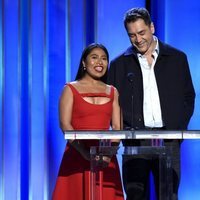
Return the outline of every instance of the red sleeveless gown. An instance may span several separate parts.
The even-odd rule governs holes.
[[[79,152],[74,149],[69,143],[67,143],[60,167],[58,176],[52,198],[54,200],[90,200],[90,162],[84,159]],[[104,93],[96,93],[98,94],[90,93],[80,93],[70,84],[67,85],[72,89],[74,104],[73,102],[72,121],[72,125],[75,130],[108,130],[110,126],[110,121],[112,113],[112,106],[114,95],[114,89],[115,88],[111,87],[111,91],[109,95]],[[103,200],[123,200],[123,193],[121,181],[119,168],[116,156],[113,156],[109,166],[103,169]],[[110,101],[104,104],[97,105],[89,103],[82,98],[87,96],[101,96],[110,98]],[[99,140],[83,140],[85,145],[89,151],[90,146],[99,146]]]

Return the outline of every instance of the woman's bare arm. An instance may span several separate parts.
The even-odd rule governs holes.
[[[61,128],[63,132],[69,130],[74,130],[74,129],[71,123],[73,106],[73,94],[69,86],[66,85],[64,88],[60,98],[59,107],[59,114],[60,128]],[[69,143],[83,156],[86,160],[90,160],[90,154],[88,149],[86,149],[82,141],[80,140],[68,140]]]

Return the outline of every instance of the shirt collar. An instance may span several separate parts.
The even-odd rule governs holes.
[[[156,42],[156,46],[153,53],[156,52],[158,56],[159,52],[159,47],[158,38],[155,36],[153,36],[153,37]]]

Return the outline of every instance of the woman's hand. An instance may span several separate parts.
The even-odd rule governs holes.
[[[103,168],[108,167],[108,166],[111,161],[111,157],[107,156],[104,156],[98,155],[94,157],[96,158],[95,159],[97,163],[97,167],[98,166]]]

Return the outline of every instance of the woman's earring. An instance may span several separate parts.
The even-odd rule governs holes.
[[[86,71],[86,67],[84,65],[83,70]]]

